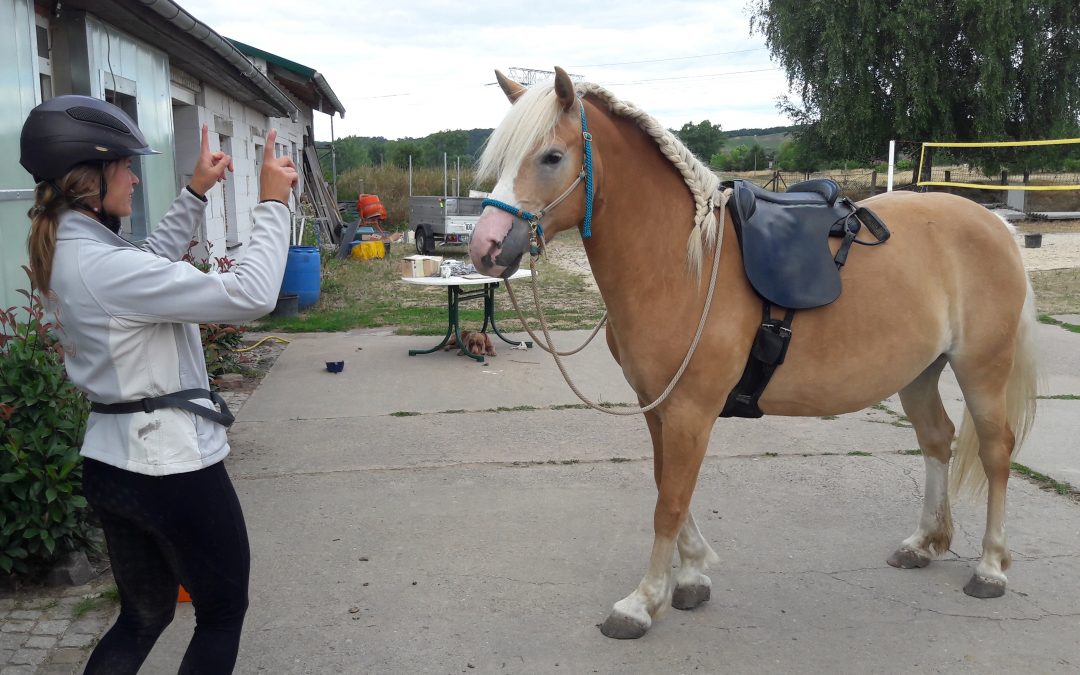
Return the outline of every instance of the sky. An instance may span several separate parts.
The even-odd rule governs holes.
[[[346,115],[333,121],[333,136],[423,137],[436,131],[496,127],[510,105],[495,82],[494,69],[509,75],[511,67],[551,71],[555,65],[606,88],[652,115],[669,129],[707,120],[727,130],[785,125],[791,122],[777,110],[777,100],[788,93],[786,75],[770,58],[761,35],[751,34],[748,0],[585,1],[581,0],[382,0],[233,0],[177,0],[179,5],[218,33],[310,67],[324,76],[346,109]],[[330,140],[330,117],[316,112],[316,139]]]

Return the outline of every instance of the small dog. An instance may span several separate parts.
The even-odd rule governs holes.
[[[485,332],[467,331],[461,331],[461,337],[463,345],[467,348],[470,353],[483,356],[495,356],[497,355],[490,338]],[[442,350],[449,351],[454,348],[459,346],[455,335],[452,334],[449,340]],[[464,354],[463,350],[459,348],[458,355]]]

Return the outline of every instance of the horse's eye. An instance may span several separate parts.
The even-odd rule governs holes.
[[[556,151],[552,151],[545,154],[541,159],[541,163],[547,165],[553,165],[558,164],[562,159],[564,155],[560,152]]]

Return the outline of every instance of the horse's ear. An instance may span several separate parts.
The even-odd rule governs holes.
[[[572,81],[570,77],[565,70],[558,66],[555,66],[555,92],[559,102],[564,111],[568,111],[576,102],[576,95]]]
[[[504,76],[500,71],[496,70],[495,72],[498,84],[511,103],[515,103],[518,98],[525,93],[526,88],[520,84]]]

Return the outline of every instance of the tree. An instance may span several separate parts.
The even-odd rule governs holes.
[[[882,155],[889,139],[957,141],[1052,138],[1075,133],[1080,126],[1080,10],[1075,0],[943,0],[936,2],[906,0],[807,2],[803,0],[753,0],[751,26],[763,35],[774,58],[779,61],[802,101],[785,98],[780,106],[798,123],[813,126],[807,140],[833,157],[869,158]]]
[[[814,153],[811,143],[802,138],[789,141],[785,141],[780,145],[775,158],[775,167],[782,171],[795,171],[806,173],[817,171],[821,164],[821,158]]]
[[[692,153],[701,158],[710,158],[719,151],[724,142],[724,137],[720,124],[711,124],[707,119],[695,125],[691,122],[684,124],[675,134],[687,147]]]

